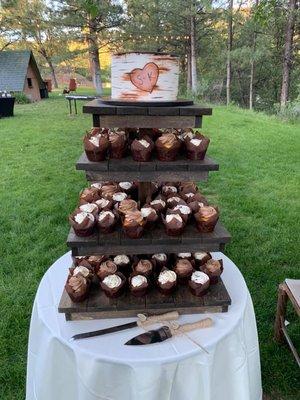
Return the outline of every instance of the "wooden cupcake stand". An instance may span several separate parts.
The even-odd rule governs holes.
[[[64,289],[58,310],[65,315],[67,320],[73,320],[120,317],[132,317],[142,312],[151,313],[162,313],[176,309],[180,314],[186,314],[208,312],[226,312],[232,301],[221,279],[216,285],[211,285],[208,293],[202,297],[193,296],[186,285],[180,285],[172,296],[163,296],[156,289],[152,289],[145,297],[138,298],[130,295],[129,290],[119,298],[113,299],[107,298],[101,289],[93,287],[87,300],[81,303],[73,303]],[[213,232],[209,233],[200,233],[193,224],[188,224],[181,236],[175,237],[166,235],[162,222],[150,231],[146,231],[140,239],[131,239],[125,236],[121,228],[110,234],[97,233],[88,237],[77,237],[71,227],[67,242],[74,256],[81,256],[107,254],[112,255],[125,254],[132,255],[143,254],[209,251],[222,251],[230,239],[230,233],[218,222]],[[156,159],[146,162],[136,162],[129,156],[119,160],[114,159],[101,162],[90,162],[84,152],[76,164],[76,169],[85,171],[87,180],[92,182],[101,181],[139,181],[139,199],[142,204],[149,193],[151,181],[159,182],[194,181],[202,181],[207,179],[209,171],[217,171],[220,166],[207,156],[201,161],[192,161],[180,156],[175,162],[162,162]],[[148,103],[136,105],[123,105],[119,103],[101,101],[97,99],[85,104],[82,112],[92,114],[94,127],[119,128],[201,128],[203,115],[212,115],[212,108],[205,108],[195,105],[191,101],[185,102],[173,102],[167,105]]]

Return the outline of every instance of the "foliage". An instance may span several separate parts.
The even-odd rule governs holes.
[[[15,92],[14,95],[16,104],[27,104],[31,103],[30,99],[24,94],[26,93],[20,92]]]

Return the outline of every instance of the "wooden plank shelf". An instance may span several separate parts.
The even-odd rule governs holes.
[[[114,127],[123,127],[132,128],[136,127],[141,128],[150,128],[154,127],[165,128],[183,128],[202,127],[202,115],[212,115],[212,110],[213,109],[197,105],[177,106],[169,106],[164,107],[152,105],[144,106],[131,106],[133,105],[119,106],[111,105],[103,103],[100,99],[96,99],[83,106],[83,112],[93,114],[93,126],[97,126],[109,128]]]
[[[67,320],[77,320],[107,318],[132,317],[136,317],[138,313],[161,313],[176,310],[181,314],[207,313],[224,312],[228,311],[228,307],[231,303],[230,297],[222,280],[215,285],[211,285],[207,294],[202,297],[193,296],[186,285],[179,285],[173,295],[169,296],[164,296],[159,293],[157,289],[153,288],[145,297],[137,298],[131,295],[128,291],[118,298],[114,299],[110,299],[106,297],[103,291],[99,289],[96,285],[92,287],[88,299],[81,303],[74,303],[64,289],[59,305],[58,311],[65,314]]]
[[[93,162],[88,160],[84,152],[80,157],[76,164],[76,170],[85,170],[88,181],[114,180],[121,181],[172,181],[188,181],[192,180],[197,181],[208,179],[208,171],[218,171],[219,165],[214,161],[206,156],[204,160],[193,161],[182,157],[173,162],[164,162],[154,159],[148,162],[138,162],[133,160],[131,156],[120,159],[111,159],[100,162]]]
[[[186,226],[185,230],[181,236],[172,237],[167,235],[162,224],[150,231],[146,231],[142,237],[138,239],[131,239],[126,236],[120,227],[110,234],[95,233],[94,235],[87,237],[78,237],[71,227],[67,241],[67,245],[72,249],[72,256],[80,256],[102,254],[114,255],[121,254],[148,254],[163,253],[195,252],[200,250],[207,251],[220,251],[224,250],[225,244],[229,242],[231,237],[228,231],[218,222],[213,232],[209,233],[200,233],[194,225],[190,224]]]

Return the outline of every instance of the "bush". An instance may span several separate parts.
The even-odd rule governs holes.
[[[287,102],[286,106],[282,109],[280,108],[280,104],[275,104],[274,107],[277,115],[281,118],[285,120],[287,120],[291,122],[295,122],[300,121],[300,98],[298,101],[298,99],[294,101]]]
[[[16,92],[18,93],[14,93],[15,101],[18,104],[26,104],[31,103],[30,99],[22,92]]]

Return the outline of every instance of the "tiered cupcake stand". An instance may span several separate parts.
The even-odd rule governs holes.
[[[128,292],[115,299],[107,298],[100,288],[93,288],[87,300],[81,303],[73,303],[64,289],[59,306],[59,312],[64,313],[67,320],[125,317],[132,317],[142,312],[153,313],[160,313],[176,309],[180,313],[185,314],[205,312],[226,312],[231,301],[221,278],[217,285],[211,285],[209,292],[202,297],[193,296],[187,286],[180,286],[172,296],[164,296],[154,289],[144,297],[138,298],[133,296]],[[112,255],[125,254],[129,255],[207,251],[222,251],[230,239],[230,235],[219,221],[212,233],[201,233],[192,225],[187,225],[182,236],[174,237],[166,235],[162,222],[151,231],[146,231],[140,239],[131,239],[125,236],[121,229],[110,234],[97,233],[88,237],[77,237],[71,227],[67,242],[74,256],[81,256],[107,254]],[[142,204],[149,193],[151,182],[201,181],[207,179],[209,171],[216,171],[220,167],[211,159],[207,156],[201,161],[192,161],[182,157],[172,162],[163,162],[153,159],[148,162],[136,162],[130,156],[119,160],[108,160],[101,162],[90,162],[83,153],[77,163],[75,168],[86,171],[87,180],[92,182],[103,181],[139,181],[139,199]],[[201,127],[203,115],[212,115],[212,110],[195,105],[191,102],[183,103],[174,102],[170,105],[156,105],[152,103],[135,105],[124,105],[112,102],[107,103],[96,99],[88,103],[83,108],[83,112],[93,114],[93,127],[118,128],[197,128]]]

